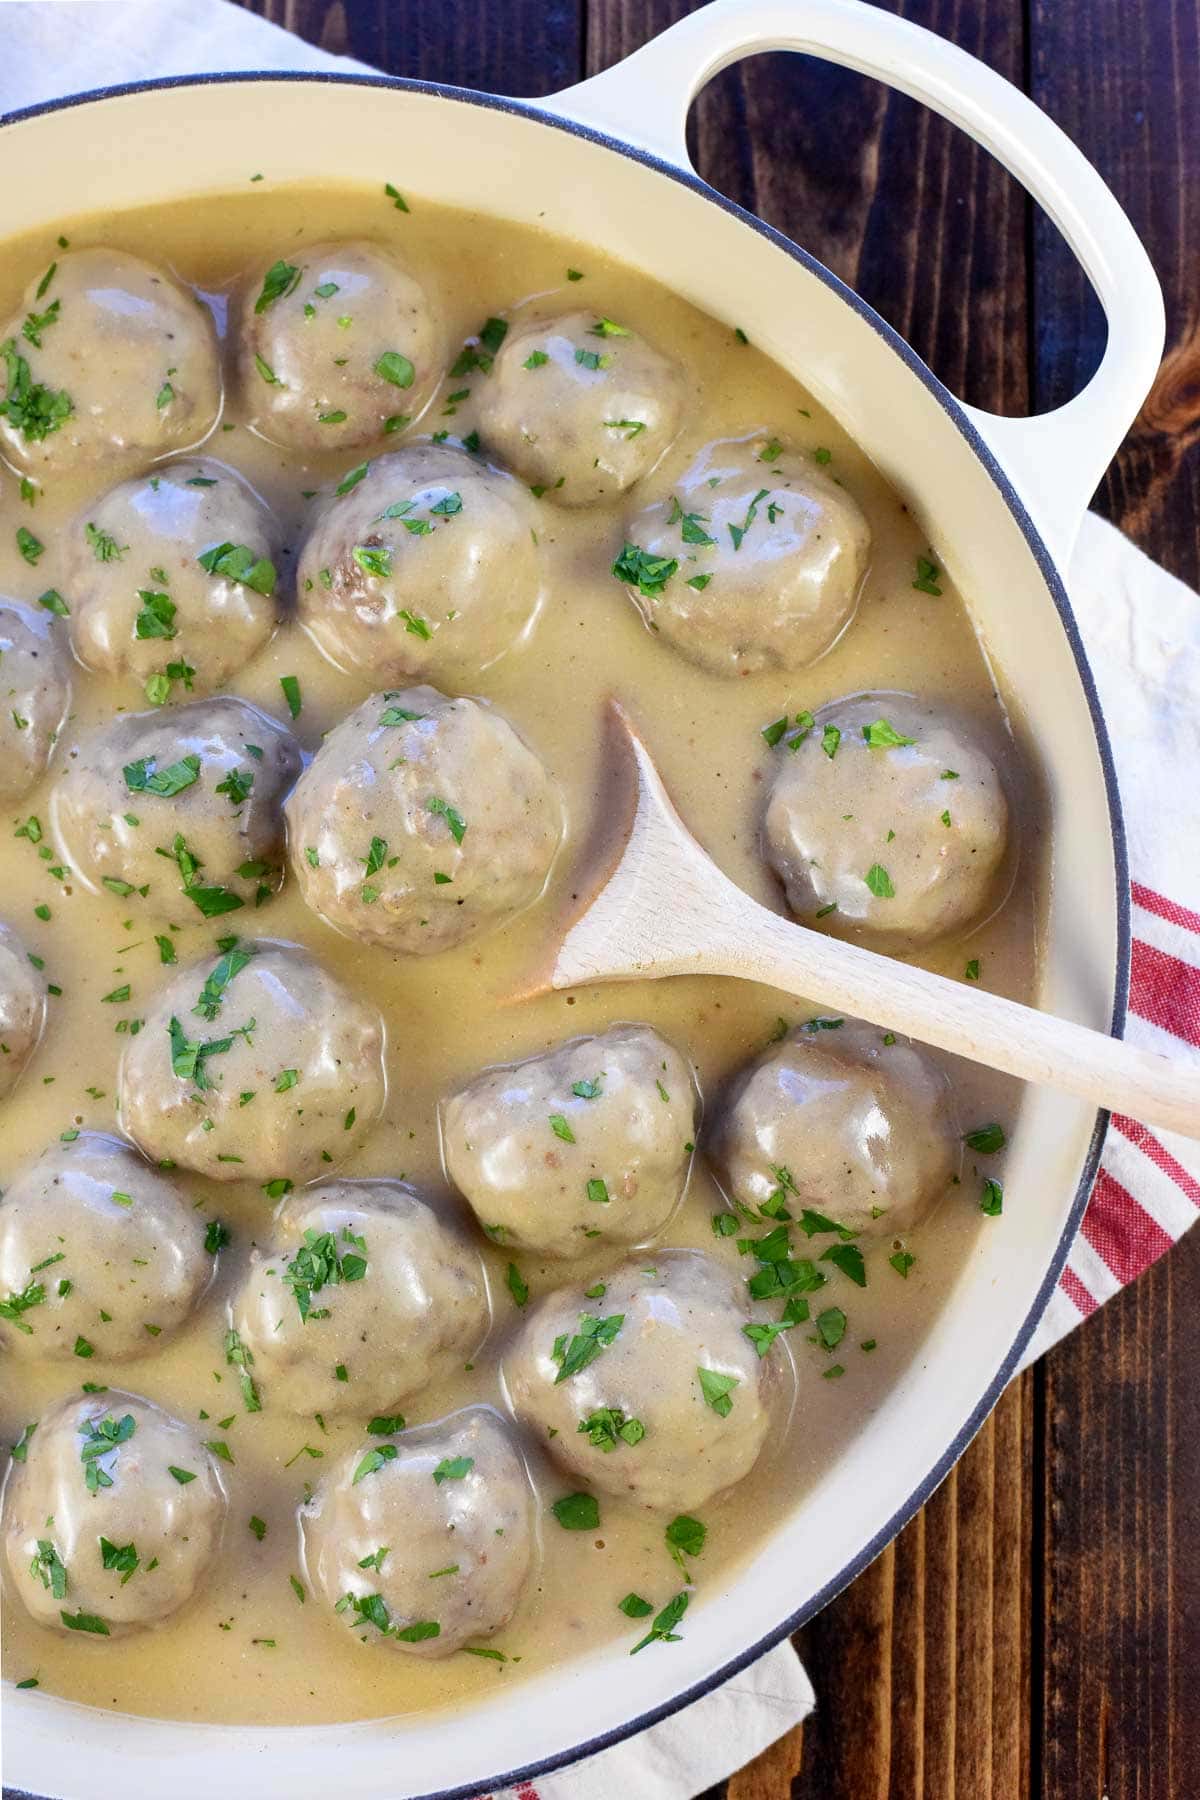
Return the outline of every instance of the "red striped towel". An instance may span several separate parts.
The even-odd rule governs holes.
[[[1156,565],[1110,525],[1089,514],[1071,566],[1071,597],[1108,720],[1126,817],[1132,885],[1132,945],[1128,1040],[1177,1058],[1200,1056],[1200,917],[1182,899],[1200,894],[1200,832],[1197,828],[1196,785],[1200,775],[1200,597]],[[1118,1115],[1111,1122],[1096,1183],[1062,1278],[1025,1355],[1029,1363],[1163,1254],[1194,1221],[1200,1206],[1200,1145]]]

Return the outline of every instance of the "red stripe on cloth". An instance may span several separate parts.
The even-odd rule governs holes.
[[[1113,1114],[1111,1123],[1118,1131],[1152,1160],[1161,1171],[1165,1173],[1196,1206],[1200,1209],[1200,1185],[1178,1161],[1165,1148],[1144,1125],[1126,1116]]]
[[[1184,907],[1136,881],[1131,884],[1132,898],[1138,906],[1170,922],[1200,934],[1200,914]]]
[[[1076,1307],[1083,1317],[1088,1317],[1097,1309],[1099,1304],[1072,1269],[1068,1266],[1064,1268],[1059,1282],[1059,1286]]]
[[[1122,1285],[1133,1280],[1172,1245],[1173,1240],[1144,1210],[1133,1196],[1103,1167],[1097,1177],[1081,1228],[1083,1235]]]
[[[1130,1005],[1136,1014],[1194,1046],[1200,1047],[1200,969],[1135,938],[1132,943]]]
[[[540,1796],[532,1785],[528,1783],[522,1783],[514,1790],[515,1800],[540,1800]]]

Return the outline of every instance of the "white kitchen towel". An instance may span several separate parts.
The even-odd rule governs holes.
[[[1194,799],[1200,748],[1200,597],[1160,569],[1104,521],[1089,514],[1070,570],[1070,584],[1078,621],[1114,734],[1114,751],[1126,807],[1135,906],[1130,1038],[1178,1056],[1200,1051],[1200,909],[1200,843]],[[0,113],[121,81],[239,69],[332,69],[373,74],[361,63],[322,51],[224,0],[0,0]],[[785,1643],[710,1695],[636,1738],[493,1800],[688,1800],[739,1768],[812,1710],[813,1690],[795,1653]],[[1192,1222],[1200,1205],[1200,1151],[1196,1146],[1118,1117],[1108,1138],[1102,1168],[1069,1264],[1024,1360],[1033,1360],[1163,1252]]]

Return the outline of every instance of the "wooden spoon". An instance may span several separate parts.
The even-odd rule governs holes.
[[[618,702],[609,701],[618,740],[632,749],[634,777],[606,867],[594,872],[593,896],[567,930],[552,959],[548,974],[528,992],[603,982],[691,974],[730,976],[759,982],[899,1032],[1008,1074],[1063,1090],[1101,1106],[1200,1139],[1200,1066],[1175,1061],[1072,1022],[789,922],[743,893],[717,867],[684,826],[636,729]]]

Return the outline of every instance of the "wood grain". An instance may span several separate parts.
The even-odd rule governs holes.
[[[1090,157],[1113,188],[1146,243],[1164,286],[1168,320],[1168,355],[1136,428],[1100,490],[1098,504],[1156,557],[1193,586],[1200,586],[1200,140],[1196,125],[1197,73],[1200,68],[1200,3],[1196,0],[1035,0],[1031,19],[1030,92]],[[1040,214],[1034,228],[1035,397],[1039,410],[1060,403],[1078,389],[1097,362],[1104,335],[1100,311],[1064,244]]]
[[[820,1697],[814,1718],[705,1800],[1191,1800],[1200,1794],[1200,1556],[1200,1236],[1195,1235],[1010,1390],[942,1489],[885,1553],[799,1636]],[[691,136],[698,167],[715,185],[803,242],[868,297],[964,399],[1004,412],[1052,406],[1077,389],[1098,360],[1104,326],[1065,247],[988,158],[917,108],[858,77],[782,56],[762,56],[723,73],[695,106]],[[1138,425],[1099,493],[1097,503],[1183,578],[1200,583],[1200,134],[1196,127],[1200,0],[888,0],[1026,86],[1101,168],[1143,234],[1167,291],[1169,355]],[[396,72],[526,94],[548,92],[625,54],[688,7],[688,0],[461,0],[248,0],[253,8],[321,44]]]

